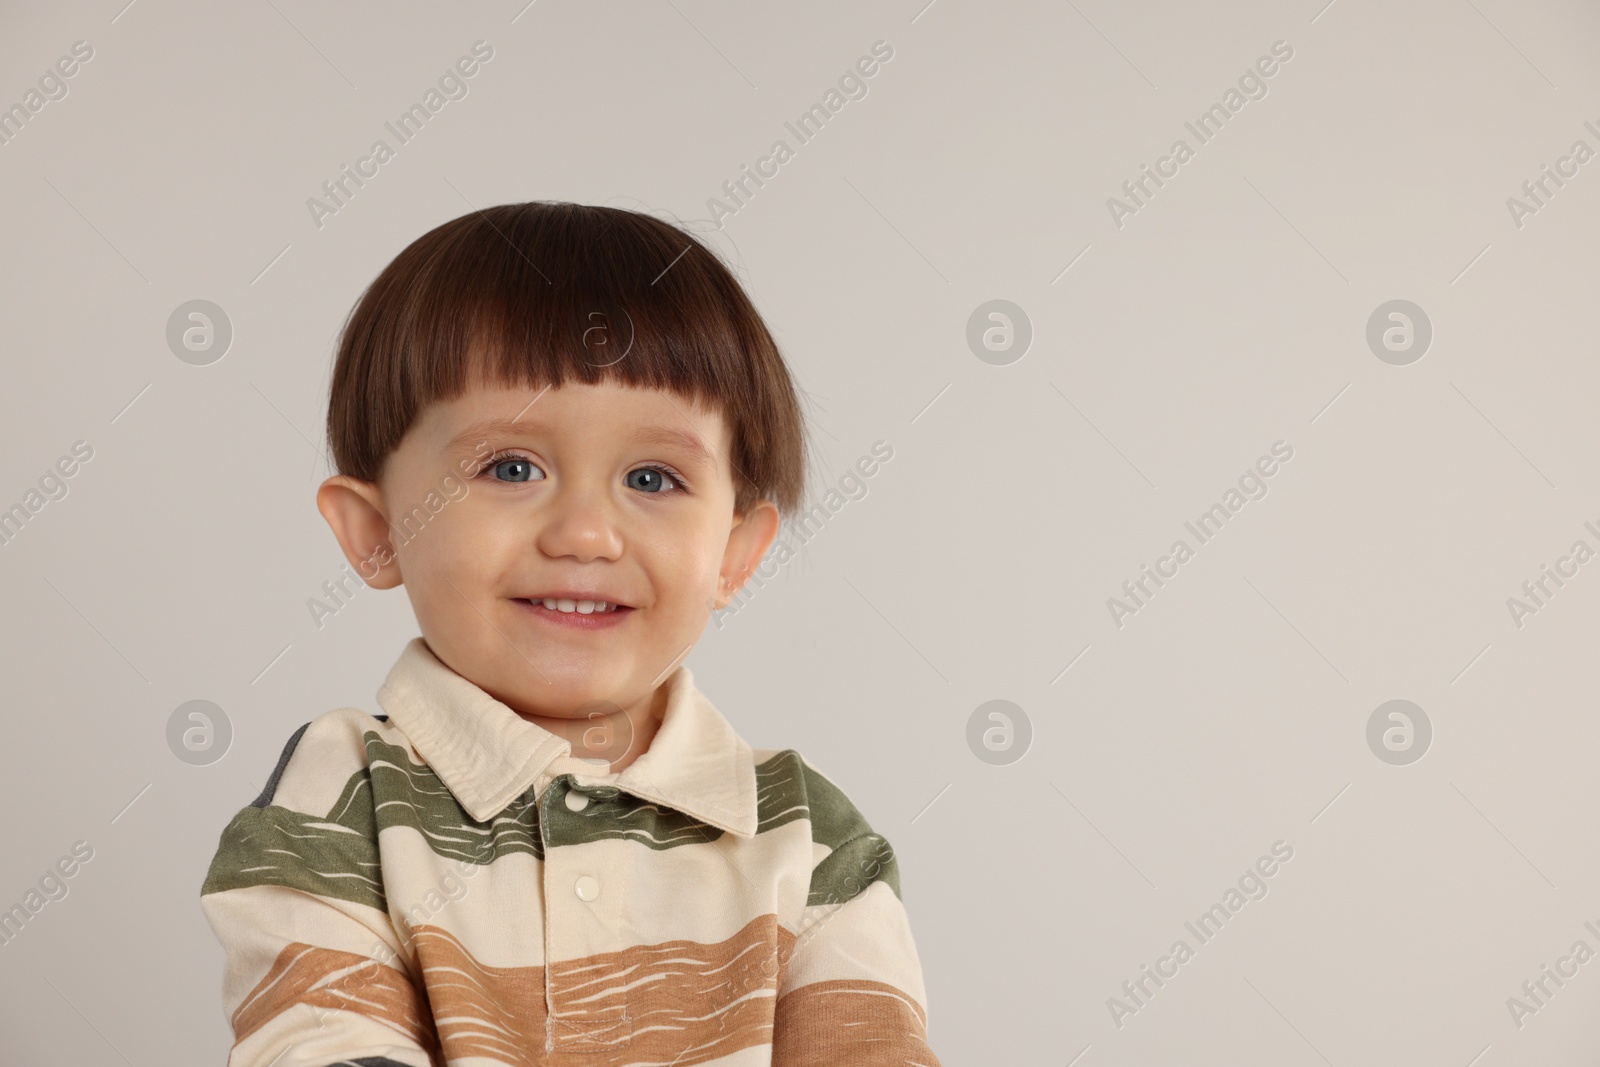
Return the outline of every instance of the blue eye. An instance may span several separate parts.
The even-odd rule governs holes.
[[[653,466],[644,466],[631,471],[628,476],[630,486],[652,494],[661,493],[663,479],[681,491],[683,486],[679,478],[666,468]],[[641,480],[635,481],[635,476],[643,476]]]
[[[479,475],[489,474],[496,480],[512,485],[545,479],[545,473],[529,459],[510,453],[491,456],[480,469]],[[629,472],[626,482],[630,487],[652,495],[661,495],[668,486],[675,492],[688,492],[688,487],[681,477],[669,468],[662,466],[646,465]]]
[[[514,456],[493,457],[484,464],[483,472],[493,471],[496,479],[512,483],[516,483],[543,479],[543,473],[526,458]]]

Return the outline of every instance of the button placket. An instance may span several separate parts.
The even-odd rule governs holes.
[[[563,775],[552,782],[540,809],[546,833],[544,874],[547,923],[546,991],[548,1048],[561,1051],[600,1051],[628,1046],[633,1028],[626,993],[597,997],[595,969],[625,946],[616,943],[621,930],[626,929],[623,884],[594,866],[597,842],[585,841],[592,820],[605,816],[590,794],[611,795],[617,791],[576,787],[571,775]]]

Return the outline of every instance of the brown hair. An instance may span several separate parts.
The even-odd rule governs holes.
[[[621,208],[539,201],[490,207],[441,224],[405,247],[369,285],[345,323],[332,373],[327,431],[338,472],[376,483],[386,461],[426,404],[457,398],[475,383],[558,387],[570,381],[668,389],[719,411],[731,430],[731,464],[738,514],[765,497],[791,516],[803,498],[806,449],[797,392],[776,344],[746,293],[723,263],[692,234],[654,217]]]

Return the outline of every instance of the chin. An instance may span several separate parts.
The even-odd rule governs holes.
[[[540,663],[543,679],[536,676],[530,681],[519,680],[519,691],[526,693],[530,700],[546,707],[560,709],[574,709],[584,704],[599,701],[615,701],[617,696],[625,694],[631,679],[628,673],[622,670],[612,671],[584,663],[571,663],[553,666]]]

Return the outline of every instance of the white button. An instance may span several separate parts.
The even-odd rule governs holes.
[[[591,876],[585,875],[577,878],[574,884],[574,889],[577,896],[584,901],[593,901],[599,894],[599,882]]]
[[[585,794],[580,792],[569,790],[565,796],[565,802],[567,807],[573,811],[583,811],[588,805],[591,799]]]

